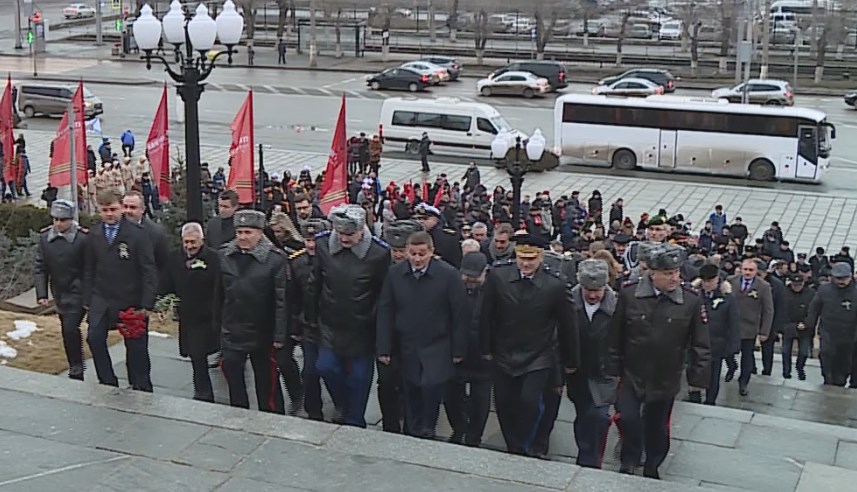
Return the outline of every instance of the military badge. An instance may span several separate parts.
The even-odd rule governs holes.
[[[704,303],[701,303],[700,308],[700,317],[703,323],[708,324],[709,320],[707,311],[706,307]]]
[[[201,259],[196,259],[189,265],[189,269],[194,270],[203,270],[207,269],[207,265],[206,262]]]
[[[751,290],[747,295],[749,297],[754,299],[758,299],[758,291],[754,289],[755,290]]]
[[[712,310],[716,310],[721,303],[724,302],[723,298],[715,298],[712,302]]]
[[[127,243],[121,242],[118,247],[119,254],[119,258],[123,260],[127,260],[130,259],[130,255]]]
[[[852,305],[851,301],[847,300],[843,300],[841,303],[841,306],[845,308],[848,311],[850,311]]]

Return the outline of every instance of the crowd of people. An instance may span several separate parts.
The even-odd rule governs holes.
[[[218,213],[205,224],[189,222],[181,228],[182,248],[170,252],[166,232],[146,215],[147,197],[123,179],[94,192],[100,221],[88,232],[72,222],[74,203],[58,199],[51,206],[53,225],[43,230],[35,269],[38,300],[47,303],[49,287],[58,308],[72,379],[84,378],[80,324],[88,311],[88,340],[100,384],[118,385],[106,346],[107,331],[117,327],[125,338],[131,388],[152,392],[145,321],[161,296],[178,297],[179,353],[191,359],[195,399],[214,402],[207,358],[218,351],[232,406],[250,407],[244,375],[247,358],[252,364],[258,409],[366,427],[365,411],[375,377],[384,430],[433,439],[442,405],[452,428],[451,442],[479,447],[493,402],[508,452],[545,457],[563,393],[577,409],[574,430],[580,466],[601,467],[606,436],[612,422],[622,431],[621,472],[655,477],[669,449],[669,417],[685,379],[690,402],[716,404],[724,364],[726,383],[738,375],[739,394],[747,396],[756,366],[754,351],[761,344],[763,376],[773,374],[775,342],[781,338],[782,376],[791,378],[794,345],[797,341],[796,375],[803,380],[817,333],[820,338],[819,353],[825,384],[857,387],[857,294],[854,284],[854,262],[847,247],[829,258],[821,247],[811,256],[793,252],[776,221],[756,239],[738,216],[731,223],[719,204],[698,231],[680,215],[662,210],[633,219],[625,215],[621,197],[606,207],[597,189],[584,199],[578,191],[555,198],[547,191],[523,197],[518,225],[511,193],[499,186],[490,191],[482,184],[478,167],[472,163],[459,181],[441,173],[432,183],[380,183],[378,163],[362,165],[359,151],[349,179],[348,202],[322,214],[317,194],[324,176],[259,175],[264,192],[253,208],[242,208],[235,190],[217,191]],[[332,399],[334,409],[323,408],[322,383]],[[304,358],[300,366],[294,355],[299,346]]]

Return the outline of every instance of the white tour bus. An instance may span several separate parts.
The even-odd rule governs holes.
[[[819,181],[830,164],[830,139],[835,138],[835,128],[827,122],[825,113],[805,108],[730,104],[724,100],[654,97],[643,99],[571,94],[558,97],[555,107],[555,141],[559,151],[561,164],[599,164],[625,170],[640,168],[748,177],[755,180],[786,180]]]
[[[422,133],[427,132],[432,144],[431,149],[433,153],[473,156],[487,158],[491,158],[491,142],[501,129],[507,130],[511,138],[510,146],[514,146],[514,138],[519,134],[524,140],[528,137],[512,128],[495,108],[485,103],[463,102],[456,98],[441,98],[431,99],[406,97],[386,99],[383,103],[380,118],[380,123],[385,143],[391,148],[396,148],[398,143],[407,152],[416,154]]]

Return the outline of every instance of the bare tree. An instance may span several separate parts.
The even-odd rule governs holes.
[[[760,78],[765,80],[768,76],[769,55],[770,35],[771,28],[770,23],[771,0],[765,0],[762,21],[762,57],[760,69]]]
[[[436,43],[435,20],[435,12],[433,2],[432,0],[427,0],[428,4],[428,19],[429,39],[431,43]]]
[[[728,65],[729,51],[735,36],[734,30],[736,21],[735,14],[737,12],[736,5],[737,0],[719,0],[718,5],[718,11],[720,19],[721,31],[718,73],[722,74],[727,72]]]
[[[690,30],[690,41],[691,63],[691,72],[692,76],[697,76],[699,57],[699,32],[703,24],[701,20],[695,19]]]
[[[632,14],[631,9],[627,7],[620,12],[620,27],[616,44],[616,65],[619,66],[622,64],[622,50],[626,35],[626,31],[628,23]]]
[[[545,6],[541,2],[537,2],[534,14],[535,20],[535,28],[536,56],[538,60],[544,59],[544,53],[546,45],[550,41],[558,19],[558,13],[555,6]]]
[[[489,16],[483,8],[474,16],[474,34],[475,52],[478,66],[483,64],[484,50],[491,32],[489,25]]]
[[[257,9],[255,5],[255,0],[240,0],[237,2],[243,10],[245,26],[245,30],[244,30],[248,44],[251,45],[255,35],[255,29]]]
[[[295,25],[296,17],[295,0],[277,0],[278,12],[277,38],[282,39],[284,35],[290,36],[292,33],[292,29]],[[291,14],[291,18],[289,20],[289,14]]]
[[[459,0],[452,0],[450,10],[448,13],[448,20],[447,20],[449,31],[449,38],[451,42],[456,42],[457,38],[457,33],[459,18]]]
[[[316,19],[317,13],[316,0],[310,0],[309,11],[310,15],[309,46],[309,65],[314,68],[318,66],[317,54],[317,32]]]

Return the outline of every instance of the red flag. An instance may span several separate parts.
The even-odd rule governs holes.
[[[167,92],[167,86],[164,84],[161,100],[155,114],[146,145],[146,149],[152,172],[153,181],[157,184],[159,196],[163,201],[169,201],[171,197],[171,178],[169,154],[168,119]]]
[[[422,200],[423,202],[427,202],[429,198],[429,187],[426,179],[424,178],[423,177],[422,188]]]
[[[433,207],[438,207],[440,204],[445,194],[445,190],[442,184],[441,184],[438,189],[435,196],[433,203]]]
[[[227,187],[236,190],[239,196],[239,202],[245,204],[252,204],[254,200],[254,133],[253,110],[253,94],[251,90],[231,125],[232,141],[229,152],[230,158],[230,169]]]
[[[3,149],[4,162],[0,162],[0,172],[4,173],[4,178],[7,182],[12,181],[16,181],[13,163],[15,158],[14,147],[14,103],[12,100],[12,88],[11,75],[7,75],[7,84],[0,99],[0,145]]]
[[[50,185],[56,187],[71,185],[70,168],[70,160],[69,119],[68,110],[63,116],[56,132],[56,137],[53,141],[53,153],[51,159],[49,171],[49,179]],[[72,101],[74,110],[73,121],[75,133],[75,162],[77,173],[77,181],[78,185],[86,184],[88,176],[87,172],[88,162],[86,144],[85,114],[84,109],[83,83],[81,80],[73,96]]]
[[[407,194],[408,200],[412,206],[415,202],[415,188],[412,181],[413,180],[409,181],[409,182]]]
[[[329,214],[331,207],[347,203],[347,167],[346,160],[347,152],[346,129],[346,107],[345,98],[343,94],[340,110],[326,167],[323,184],[319,194],[320,208],[325,215]]]

